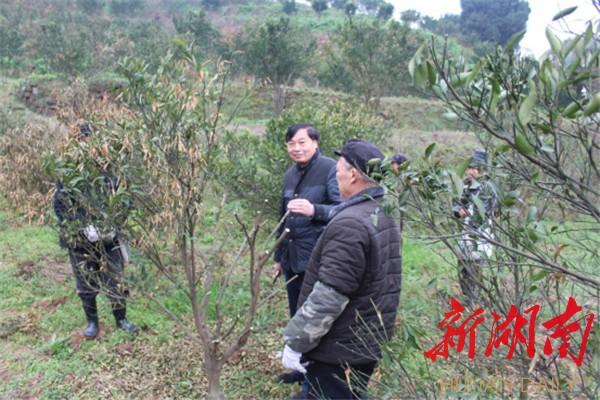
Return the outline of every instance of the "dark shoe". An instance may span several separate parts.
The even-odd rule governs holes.
[[[291,396],[290,400],[306,400],[308,397],[308,386],[307,384],[303,384],[300,391]]]
[[[290,400],[305,400],[306,398],[305,394],[303,391],[299,391],[290,397]]]
[[[118,321],[117,322],[117,328],[121,329],[128,333],[133,334],[137,333],[137,327],[132,323],[130,323],[127,319],[123,319]]]
[[[88,324],[83,333],[83,336],[87,339],[94,339],[98,336],[99,332],[99,326],[98,322],[92,321],[88,321]]]
[[[278,376],[278,382],[281,383],[287,384],[300,383],[304,382],[305,379],[304,374],[298,371],[290,371],[292,372],[284,373]]]

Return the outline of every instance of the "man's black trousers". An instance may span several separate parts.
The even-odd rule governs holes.
[[[303,391],[299,399],[343,399],[360,400],[367,399],[367,385],[377,363],[374,362],[358,366],[344,366],[328,364],[312,360],[306,368],[307,372],[305,376],[306,382],[302,385]]]
[[[297,310],[297,306],[298,300],[304,277],[304,273],[297,274],[290,271],[286,271],[285,274],[286,282],[287,282],[286,286],[288,297],[288,302],[290,313],[292,319]]]

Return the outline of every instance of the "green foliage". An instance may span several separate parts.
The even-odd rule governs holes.
[[[213,54],[221,48],[220,40],[221,42],[220,34],[211,24],[206,13],[203,9],[194,9],[181,16],[173,15],[173,23],[177,32],[181,35],[187,34],[198,49],[202,50],[206,59],[206,55]]]
[[[52,20],[41,25],[39,34],[36,40],[36,44],[37,54],[45,60],[53,71],[71,76],[76,76],[80,71],[84,71],[89,68],[92,61],[91,56],[93,52],[93,38],[90,31],[80,26],[81,20],[70,15],[66,15],[64,19]]]
[[[310,42],[306,42],[300,38],[301,32],[286,18],[282,17],[277,20],[267,20],[264,24],[254,27],[248,27],[238,38],[238,48],[244,52],[242,60],[245,69],[260,79],[267,79],[276,84],[281,84],[289,82],[299,75],[303,68],[303,61],[309,57],[312,51],[314,44]]]
[[[297,9],[295,0],[280,0],[280,1],[282,5],[282,11],[286,14],[290,15],[298,11],[297,10]]]
[[[494,51],[496,44],[492,42],[481,39],[476,33],[463,31],[462,28],[461,16],[457,15],[447,14],[437,19],[427,16],[420,16],[417,21],[423,29],[424,29],[442,37],[448,36],[460,42],[465,47],[472,48],[477,55],[482,56],[490,52]]]
[[[74,139],[69,142],[65,154],[58,156],[51,154],[44,161],[44,167],[48,176],[63,184],[66,197],[66,212],[74,217],[64,220],[60,230],[69,243],[79,242],[82,229],[89,224],[93,224],[96,228],[101,237],[114,237],[115,231],[120,231],[126,220],[130,209],[131,198],[125,187],[118,182],[111,169],[107,152],[102,153],[93,148],[88,141]]]
[[[101,93],[105,92],[112,93],[119,93],[121,89],[125,87],[126,82],[124,78],[120,75],[114,72],[106,72],[104,73],[96,74],[88,79],[87,84],[90,92],[94,93]]]
[[[25,40],[25,35],[15,27],[11,25],[7,19],[0,15],[0,60],[13,57],[18,56],[22,53],[22,46]]]
[[[447,14],[441,17],[437,20],[431,17],[427,16],[422,16],[420,19],[420,23],[423,28],[431,32],[435,33],[439,35],[446,35],[457,36],[460,32],[460,15]]]
[[[365,103],[374,110],[378,110],[380,98],[386,95],[397,95],[406,93],[410,86],[410,82],[405,73],[409,58],[419,46],[421,39],[408,27],[394,21],[383,24],[377,20],[357,19],[348,20],[336,30],[332,38],[332,44],[326,57],[328,68],[323,72],[322,79],[328,84],[335,88],[353,92],[360,95]]]
[[[131,26],[126,34],[129,39],[133,44],[133,49],[129,52],[129,56],[137,57],[147,62],[152,70],[156,69],[160,62],[160,58],[164,56],[168,50],[170,41],[168,36],[158,23],[154,22],[141,22]]]
[[[105,0],[77,0],[77,4],[80,9],[84,12],[89,14],[92,13],[96,13],[100,11],[104,8],[105,4]]]
[[[221,4],[221,0],[202,0],[202,5],[210,9],[214,9],[218,8]]]
[[[283,17],[277,20],[270,19],[258,26],[249,26],[236,37],[236,48],[241,51],[240,60],[244,70],[252,74],[261,80],[266,80],[274,86],[274,110],[276,114],[283,110],[285,98],[285,89],[282,85],[291,85],[306,67],[306,60],[310,59],[315,46],[314,41],[310,39],[291,23],[289,18]]]
[[[378,18],[385,21],[389,20],[393,15],[394,10],[394,6],[392,4],[388,3],[383,3],[379,8],[377,12],[377,18]]]
[[[110,5],[109,3],[110,10],[114,15],[118,15],[133,16],[144,8],[144,0],[110,0]]]
[[[311,0],[311,6],[316,13],[320,16],[323,12],[327,10],[329,6],[327,0]]]
[[[486,0],[461,0],[461,4],[462,12],[460,16],[460,27],[462,32],[476,35],[482,41],[488,41],[502,45],[506,44],[510,37],[514,34],[525,29],[530,10],[528,2],[524,0],[503,0],[490,2]]]
[[[407,9],[409,10],[405,10],[400,13],[400,18],[403,23],[409,25],[413,23],[417,22],[421,20],[421,16],[419,12],[413,9]]]
[[[595,272],[598,261],[598,232],[596,227],[600,219],[598,184],[600,180],[600,173],[597,167],[597,145],[590,135],[598,129],[600,105],[596,99],[599,40],[591,22],[585,30],[561,41],[549,28],[546,32],[551,51],[539,60],[520,57],[515,48],[521,35],[515,33],[504,48],[470,63],[447,56],[443,63],[438,56],[447,49],[436,46],[424,47],[414,55],[410,70],[416,81],[432,90],[456,116],[480,130],[478,139],[492,157],[494,180],[500,194],[501,208],[491,227],[496,249],[492,257],[486,260],[489,267],[481,282],[486,291],[487,305],[540,303],[542,307],[552,308],[552,294],[561,299],[565,292],[577,294],[578,302],[597,303],[600,283]],[[461,191],[460,177],[428,162],[427,168],[418,173],[419,181],[428,183],[408,191],[415,196],[414,210],[429,210],[416,221],[430,219],[429,230],[438,237],[450,238],[452,230],[446,206],[440,206]],[[600,370],[592,361],[598,354],[594,350],[587,354],[578,372],[588,382],[599,382]],[[565,220],[594,222],[576,229],[565,225],[561,234],[552,216]],[[570,395],[592,397],[598,386],[579,385]],[[566,373],[564,365],[554,363],[552,377]],[[510,282],[503,294],[489,289],[503,282]],[[539,372],[548,368],[547,364],[531,366]],[[452,249],[457,247],[448,239],[440,239]],[[530,361],[521,353],[522,364],[527,365]],[[568,257],[563,250],[567,245],[572,253]],[[590,92],[580,90],[583,83]],[[488,236],[478,232],[477,238]]]
[[[285,147],[285,133],[290,125],[302,122],[311,123],[319,130],[321,137],[319,149],[325,156],[334,157],[334,150],[340,149],[347,139],[362,138],[382,146],[386,142],[387,130],[378,118],[374,117],[361,105],[354,102],[338,101],[320,101],[316,103],[304,102],[295,105],[267,124],[267,131],[264,137],[257,137],[250,134],[234,135],[230,136],[228,142],[228,163],[222,165],[226,183],[247,205],[249,209],[260,210],[266,209],[269,214],[275,216],[279,211],[282,179],[285,172],[291,163]]]

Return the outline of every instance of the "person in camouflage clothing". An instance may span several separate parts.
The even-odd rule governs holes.
[[[60,232],[60,246],[68,250],[70,262],[76,282],[76,287],[88,323],[82,335],[87,339],[94,339],[99,335],[100,329],[96,297],[100,291],[105,292],[110,299],[117,328],[133,334],[138,328],[126,319],[126,299],[128,291],[122,279],[127,253],[119,233],[127,218],[129,206],[122,208],[120,214],[115,219],[116,227],[106,227],[102,215],[107,215],[109,193],[113,194],[118,190],[119,182],[109,171],[104,171],[103,179],[89,180],[76,189],[70,185],[66,185],[64,179],[68,177],[63,175],[57,183],[53,199],[53,207],[59,222]],[[90,140],[91,130],[87,123],[79,125],[79,134],[73,144],[83,151],[89,149],[86,143]],[[77,176],[70,176],[69,181],[82,180]],[[85,153],[84,157],[90,159],[89,154]],[[79,190],[79,195],[74,194]]]
[[[479,301],[479,290],[481,283],[481,266],[493,254],[493,246],[485,238],[492,238],[492,228],[497,210],[498,198],[496,189],[494,185],[485,174],[487,163],[487,153],[482,149],[477,149],[474,153],[466,171],[466,178],[464,182],[463,194],[459,200],[455,202],[453,209],[455,217],[460,218],[462,223],[463,229],[459,244],[458,258],[459,270],[459,284],[467,302],[472,303]]]
[[[368,176],[373,168],[373,159],[383,160],[383,155],[377,147],[363,140],[349,140],[337,155],[341,156],[336,164],[336,177],[343,202],[332,210],[329,222],[316,245],[308,264],[298,303],[299,308],[283,332],[285,346],[281,361],[285,367],[306,373],[307,383],[294,399],[346,399],[365,398],[367,384],[381,354],[381,342],[392,338],[400,293],[401,277],[400,233],[398,222],[384,212],[381,203],[384,193],[383,188]]]

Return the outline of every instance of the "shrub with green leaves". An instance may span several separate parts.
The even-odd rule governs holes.
[[[98,12],[102,10],[105,4],[106,3],[102,0],[77,0],[77,4],[79,8],[81,8],[84,12],[89,13],[94,13]]]
[[[122,15],[133,16],[137,12],[141,11],[144,7],[144,3],[143,0],[112,0],[110,4],[110,10],[113,14],[118,15]]]
[[[420,169],[406,169],[400,175],[400,182],[391,182],[389,194],[399,187],[393,201],[405,208],[409,225],[418,225],[429,240],[441,242],[457,257],[460,246],[458,232],[467,232],[473,238],[486,241],[494,246],[493,254],[481,260],[481,273],[476,284],[481,291],[477,305],[504,317],[513,305],[521,311],[533,303],[541,307],[536,317],[543,327],[546,319],[558,316],[571,296],[579,304],[582,315],[590,315],[598,309],[600,283],[598,279],[600,204],[597,134],[600,126],[600,95],[597,81],[600,49],[597,26],[589,22],[585,29],[561,41],[550,28],[545,29],[550,50],[538,60],[526,59],[515,49],[526,31],[515,34],[503,48],[472,62],[449,55],[446,48],[433,41],[415,54],[408,68],[416,83],[430,89],[456,117],[467,122],[477,134],[481,147],[487,148],[490,169],[487,173],[499,191],[499,210],[490,220],[490,231],[467,230],[463,219],[453,218],[448,206],[463,192],[462,176],[470,160],[459,165],[445,166],[432,157],[433,146],[428,147]],[[578,359],[572,355],[570,360],[550,345],[550,338],[555,337],[554,328],[540,332],[539,326],[530,348],[535,350],[535,356],[521,349],[514,354],[501,352],[471,361],[474,365],[490,365],[516,376],[535,376],[537,380],[558,380],[565,398],[596,398],[600,390],[600,356],[597,336],[592,332],[586,348],[583,325],[575,326],[568,340],[581,345]],[[469,376],[470,366],[453,360],[458,375]],[[578,376],[576,384],[570,387],[564,381],[565,376]],[[556,14],[555,21],[574,11],[575,6]],[[518,396],[523,397],[531,390],[521,387]],[[477,206],[476,214],[483,215],[482,207]],[[506,396],[498,392],[489,394],[493,397]],[[542,346],[545,356],[537,358]],[[482,338],[480,343],[485,346],[488,338]],[[428,339],[427,348],[435,343]]]
[[[43,58],[54,72],[60,73],[70,76],[75,76],[79,73],[89,68],[92,61],[93,47],[93,36],[88,28],[83,28],[80,24],[85,23],[86,19],[77,17],[70,15],[51,20],[41,25],[39,34],[35,39],[35,43],[37,54]]]
[[[325,156],[334,157],[334,150],[341,148],[345,141],[352,138],[362,138],[379,145],[386,143],[387,130],[381,119],[375,117],[360,103],[337,100],[315,104],[305,101],[297,104],[289,110],[268,122],[266,136],[256,137],[249,133],[230,136],[228,140],[229,162],[221,165],[228,186],[249,204],[252,209],[266,208],[267,212],[274,215],[279,211],[282,179],[285,172],[292,163],[286,151],[285,136],[288,127],[297,123],[312,123],[319,131],[321,136],[319,146],[320,150]]]

